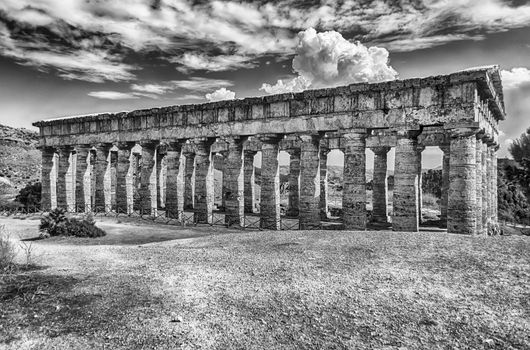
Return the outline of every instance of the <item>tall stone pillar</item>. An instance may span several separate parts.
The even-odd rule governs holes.
[[[140,142],[142,148],[141,159],[140,190],[141,213],[145,215],[156,215],[157,213],[156,175],[156,154],[157,142],[150,141]]]
[[[288,178],[289,188],[288,203],[287,216],[298,217],[299,213],[299,209],[300,175],[300,155],[301,153],[299,148],[295,148],[286,150],[290,156],[289,176]]]
[[[95,146],[96,150],[95,163],[94,169],[95,185],[95,212],[106,212],[111,209],[106,207],[106,197],[111,195],[107,193],[105,183],[106,174],[108,167],[108,160],[110,148],[112,147],[112,144],[106,143],[100,143]]]
[[[227,178],[226,180],[226,159],[228,156],[227,151],[222,151],[212,155],[213,163],[214,163],[212,169],[220,171],[222,175],[221,194],[221,207],[217,209],[221,211],[226,211],[226,200],[224,196],[224,188],[226,185]],[[215,197],[215,192],[211,194]],[[215,198],[213,199],[215,202]]]
[[[451,151],[450,160],[450,178],[447,225],[449,233],[472,234],[476,233],[476,144],[476,134],[477,130],[472,128],[460,128],[451,130],[451,134],[450,147]]]
[[[76,185],[75,189],[76,193],[75,197],[76,201],[76,211],[81,212],[85,212],[90,210],[90,204],[89,200],[90,196],[90,181],[91,180],[87,181],[87,172],[90,161],[90,145],[78,145],[76,148]]]
[[[164,208],[165,204],[165,198],[164,193],[166,189],[167,184],[165,182],[165,177],[167,169],[164,168],[166,161],[166,148],[164,145],[160,145],[156,151],[156,182],[157,204],[158,209]]]
[[[199,138],[192,141],[196,144],[195,165],[195,191],[194,195],[195,215],[196,222],[201,223],[209,223],[212,216],[213,203],[211,202],[213,189],[212,168],[211,146],[214,140],[206,138]]]
[[[329,152],[330,152],[329,148],[321,147],[320,150],[320,158],[319,162],[320,172],[320,218],[326,220],[328,217],[329,212],[328,207],[328,180],[327,157]]]
[[[483,143],[482,139],[483,135],[481,134],[477,134],[476,147],[476,202],[475,212],[476,220],[476,234],[482,234],[486,233],[484,230],[482,218],[482,209],[483,205],[482,190],[482,174],[483,170],[482,159],[482,147]]]
[[[116,181],[116,210],[118,214],[131,214],[133,207],[133,170],[131,166],[131,152],[135,144],[131,142],[122,142],[117,144],[118,151],[117,154]]]
[[[481,161],[482,165],[481,184],[482,182],[482,212],[481,216],[482,224],[483,229],[486,234],[488,233],[488,219],[489,207],[491,204],[488,197],[489,191],[489,165],[490,167],[489,161],[488,142],[485,138],[482,143]]]
[[[393,197],[393,206],[392,229],[395,231],[417,232],[419,228],[418,183],[418,160],[417,141],[418,131],[404,131],[398,132],[398,137],[396,149],[395,160],[394,188]]]
[[[418,186],[418,193],[417,191],[418,199],[418,218],[420,224],[422,221],[422,193],[423,195],[422,186],[422,153],[425,148],[425,146],[418,144],[416,148],[418,154],[417,156],[418,178],[417,176]]]
[[[225,210],[225,222],[228,227],[235,226],[244,226],[244,183],[243,150],[243,143],[244,139],[236,137],[226,138],[226,142],[228,143],[228,151],[224,160],[223,179],[223,191],[222,196],[224,200]]]
[[[257,152],[250,150],[245,150],[244,153],[244,213],[253,213],[254,209],[255,190],[254,177],[254,157]]]
[[[342,135],[344,159],[343,192],[343,220],[344,228],[350,230],[365,230],[367,218],[366,211],[366,158],[365,154],[366,140],[366,129],[354,129]]]
[[[450,147],[448,143],[443,145],[439,146],[443,153],[442,164],[442,176],[441,199],[441,203],[440,205],[441,209],[440,224],[442,228],[447,228],[447,206],[448,202],[449,182],[449,174],[450,152]]]
[[[493,219],[494,223],[498,223],[498,169],[497,152],[500,146],[496,144],[493,148],[492,151],[492,177],[493,187],[492,185],[493,191],[492,205],[493,207]]]
[[[54,149],[50,147],[41,147],[40,149],[42,154],[41,165],[41,183],[42,187],[41,192],[41,210],[46,211],[51,210],[52,206],[51,183],[53,165],[53,161],[55,153]]]
[[[300,229],[305,230],[316,229],[320,229],[321,225],[321,202],[320,198],[321,194],[321,181],[320,177],[321,173],[320,168],[321,163],[319,158],[322,153],[320,151],[320,135],[299,135],[301,141],[300,174],[300,187],[299,210],[299,215]]]
[[[185,158],[184,181],[184,209],[194,209],[194,182],[193,182],[195,167],[195,153],[189,152],[184,153]]]
[[[374,170],[372,184],[372,200],[373,206],[372,217],[374,222],[383,223],[388,223],[387,194],[387,190],[388,186],[387,181],[387,155],[390,147],[379,146],[381,147],[373,147],[372,150],[374,153]]]
[[[262,142],[262,154],[261,177],[260,220],[260,228],[267,229],[277,230],[281,228],[280,203],[279,158],[279,142],[283,136],[275,134],[266,134],[259,137]]]
[[[180,218],[179,211],[180,211],[178,177],[179,173],[181,150],[182,152],[182,142],[178,142],[169,142],[167,147],[165,159],[166,159],[166,200],[165,204],[166,214],[167,218]]]
[[[71,158],[72,146],[63,146],[58,149],[59,160],[58,158],[57,177],[57,185],[56,189],[57,197],[57,207],[65,209],[71,211],[72,208],[69,208],[67,198],[71,195],[67,192],[72,190],[71,185],[71,179],[67,175],[71,165]]]

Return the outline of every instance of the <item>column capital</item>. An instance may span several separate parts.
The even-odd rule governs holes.
[[[290,148],[283,150],[286,152],[291,156],[298,157],[300,157],[301,150],[299,149],[301,148]]]
[[[116,147],[121,150],[129,150],[133,148],[136,144],[135,142],[121,141],[115,143]]]
[[[459,128],[455,128],[449,129],[449,133],[451,138],[455,138],[468,137],[476,135],[480,132],[480,129],[475,127],[457,127]]]
[[[62,152],[70,152],[75,148],[71,145],[61,145],[57,147],[57,151]]]
[[[256,155],[257,151],[245,149],[244,152],[244,156],[247,157],[254,157]]]
[[[137,143],[142,147],[144,147],[153,148],[159,145],[160,143],[159,141],[155,140],[142,140]]]
[[[40,145],[36,147],[39,150],[44,153],[54,153],[56,150],[56,148],[51,146],[46,146]]]
[[[391,147],[387,146],[377,146],[369,148],[372,150],[374,154],[379,155],[385,155],[390,151]]]
[[[420,134],[421,134],[422,130],[420,129],[399,129],[395,130],[396,135],[398,138],[402,138],[417,139]]]
[[[220,137],[220,140],[230,144],[231,143],[240,143],[246,141],[248,138],[248,136],[244,136],[236,135],[234,136],[224,136]]]
[[[260,134],[256,135],[259,140],[263,143],[273,144],[277,144],[284,138],[284,134],[274,134],[268,133],[270,134]]]
[[[450,144],[440,144],[439,147],[441,149],[444,154],[448,154],[448,153],[450,150]]]

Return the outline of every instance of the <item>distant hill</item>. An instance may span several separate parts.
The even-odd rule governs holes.
[[[14,128],[0,124],[0,196],[5,197],[11,197],[14,195],[29,182],[40,181],[41,157],[41,153],[37,148],[39,137],[37,132],[22,128]]]

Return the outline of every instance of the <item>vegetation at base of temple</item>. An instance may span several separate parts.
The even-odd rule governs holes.
[[[67,218],[65,209],[57,208],[42,216],[39,228],[41,232],[41,237],[44,238],[50,236],[64,236],[87,237],[93,238],[97,237],[101,237],[106,235],[105,231],[97,227],[92,213],[85,214],[81,219],[73,218]]]

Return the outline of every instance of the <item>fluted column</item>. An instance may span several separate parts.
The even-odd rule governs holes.
[[[221,197],[221,206],[217,209],[221,211],[226,211],[226,200],[224,196],[224,193],[227,181],[226,174],[226,159],[228,155],[227,151],[221,151],[212,155],[213,163],[213,169],[222,172]],[[213,194],[215,202],[215,189]]]
[[[418,175],[417,179],[418,183],[418,193],[417,191],[418,199],[418,218],[420,224],[422,221],[422,209],[423,205],[422,200],[422,196],[423,192],[422,187],[422,153],[425,148],[425,146],[421,145],[418,144],[416,148],[418,154],[417,155],[417,159]]]
[[[492,205],[493,207],[493,219],[494,223],[498,223],[498,169],[497,152],[500,146],[496,144],[492,150],[492,177],[493,187],[492,185],[493,191]]]
[[[321,209],[321,181],[320,177],[321,173],[320,168],[321,163],[319,158],[321,153],[320,150],[320,136],[318,135],[303,135],[299,136],[301,141],[300,172],[300,187],[299,210],[299,215],[300,229],[304,230],[315,229],[319,229],[321,226],[320,221]]]
[[[95,146],[96,150],[94,170],[95,184],[95,211],[105,212],[109,210],[106,206],[106,197],[111,195],[110,193],[106,193],[105,182],[106,173],[108,168],[108,161],[109,151],[113,144],[105,143],[100,143]]]
[[[124,213],[129,214],[132,212],[133,204],[133,181],[132,176],[133,170],[131,166],[131,152],[135,144],[131,142],[123,142],[117,144],[118,149],[117,156],[116,179],[116,209],[117,213]]]
[[[483,143],[482,139],[483,135],[479,134],[476,141],[476,172],[475,176],[476,182],[476,208],[475,206],[476,214],[475,212],[476,220],[476,234],[483,234],[485,233],[483,225],[482,216],[483,201],[482,194],[482,174],[483,170],[482,161],[482,147]]]
[[[169,142],[166,151],[166,200],[165,204],[166,214],[167,218],[179,218],[180,203],[179,202],[179,192],[178,179],[182,146],[182,142]]]
[[[253,213],[254,207],[255,188],[254,179],[254,157],[257,152],[250,150],[245,150],[244,153],[244,213]]]
[[[228,227],[235,226],[244,226],[244,183],[243,150],[243,138],[233,137],[225,139],[228,144],[228,151],[224,160],[223,175],[223,191],[222,196],[224,200],[225,210],[225,222]]]
[[[71,191],[71,178],[67,176],[71,166],[71,158],[72,146],[63,146],[58,149],[58,153],[59,157],[58,159],[57,176],[57,185],[56,189],[57,197],[57,207],[65,209],[69,211],[73,208],[68,208],[68,199],[69,195],[68,191]]]
[[[195,153],[189,152],[184,153],[185,158],[184,181],[184,209],[193,209],[194,205],[194,188],[193,177],[195,169]]]
[[[299,196],[300,188],[299,190],[300,182],[300,150],[301,149],[297,148],[285,150],[289,153],[290,157],[289,174],[288,178],[289,188],[288,203],[287,216],[296,217],[299,215]]]
[[[366,140],[366,129],[357,129],[348,132],[342,135],[344,159],[343,194],[343,223],[345,229],[354,230],[364,230],[366,227],[366,160],[365,152]]]
[[[260,139],[262,143],[261,188],[260,209],[260,228],[276,230],[281,229],[280,204],[279,161],[278,163],[279,153],[279,141],[283,138],[275,133],[270,135],[261,135]]]
[[[320,172],[320,215],[321,219],[327,219],[329,214],[328,205],[328,179],[327,158],[330,151],[329,148],[321,147],[320,150],[320,158],[319,162]]]
[[[470,128],[451,129],[451,134],[450,147],[451,151],[450,160],[450,180],[448,206],[448,221],[447,225],[449,233],[470,234],[474,234],[476,229],[476,134],[477,130]]]
[[[486,234],[488,233],[488,218],[489,208],[491,204],[488,197],[489,191],[489,165],[488,161],[489,157],[488,148],[488,142],[485,138],[482,143],[481,161],[482,165],[481,183],[482,185],[482,212],[481,216],[482,224],[483,229]]]
[[[84,212],[90,209],[89,203],[90,193],[90,183],[89,176],[87,177],[87,171],[89,166],[90,160],[90,145],[80,145],[76,147],[76,185],[75,189],[76,195],[75,194],[76,203],[76,210],[80,212]]]
[[[157,204],[157,208],[163,208],[165,205],[165,200],[164,202],[165,197],[164,193],[167,185],[165,182],[165,180],[167,169],[165,168],[166,158],[166,148],[164,145],[160,145],[156,151],[156,182]]]
[[[212,172],[211,149],[212,139],[204,138],[193,139],[196,146],[195,163],[195,191],[194,196],[195,214],[196,222],[201,223],[210,223],[213,206],[212,198],[213,186]]]
[[[41,192],[41,210],[46,211],[51,210],[52,206],[51,182],[53,166],[53,161],[55,153],[54,149],[50,147],[41,147],[40,149],[42,154],[41,163],[41,183],[42,187]]]
[[[394,190],[393,195],[393,206],[392,229],[395,231],[417,232],[419,228],[418,205],[418,170],[417,131],[399,131],[398,136],[395,158]]]
[[[382,146],[380,147],[373,147],[372,150],[374,153],[374,170],[372,184],[372,202],[373,206],[372,217],[374,222],[384,223],[388,223],[387,194],[387,190],[388,186],[387,181],[387,155],[390,148]]]
[[[157,142],[150,141],[140,142],[142,148],[141,159],[140,191],[141,205],[142,214],[149,215],[157,215],[157,210],[156,175],[156,154]]]
[[[442,228],[447,228],[447,209],[449,186],[449,174],[450,152],[450,147],[448,143],[443,145],[439,146],[443,153],[442,164],[442,176],[441,199],[440,209],[441,208],[440,224]]]

